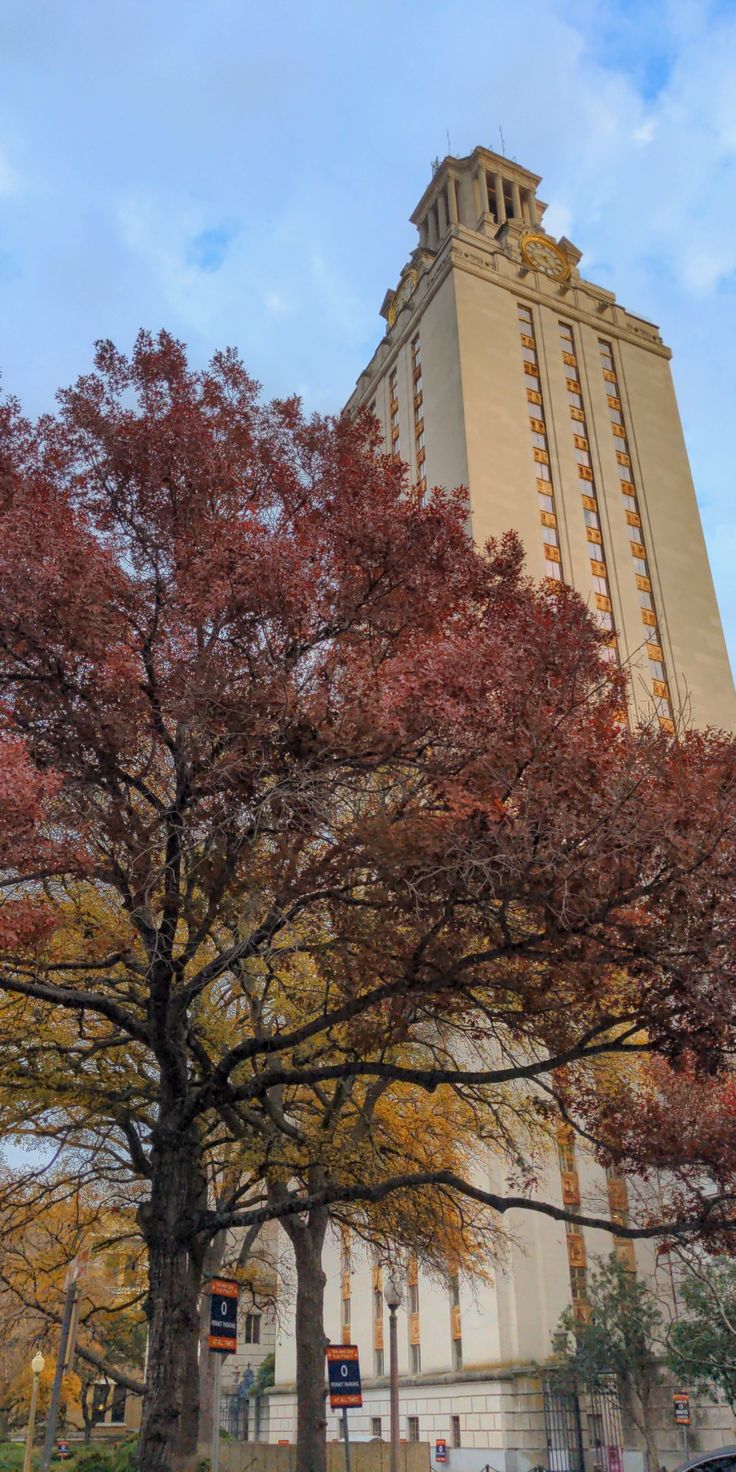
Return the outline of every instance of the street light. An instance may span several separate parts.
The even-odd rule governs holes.
[[[401,1286],[396,1276],[391,1272],[385,1285],[384,1297],[390,1313],[389,1330],[390,1417],[390,1472],[398,1472],[399,1448],[399,1399],[397,1310],[402,1300]]]
[[[41,1353],[37,1352],[30,1363],[33,1375],[30,1406],[23,1466],[22,1472],[31,1472],[31,1464],[34,1432],[39,1390],[40,1377],[45,1367],[45,1359]]]

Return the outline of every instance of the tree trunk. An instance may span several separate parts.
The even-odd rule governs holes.
[[[324,1293],[326,1279],[322,1265],[322,1252],[328,1217],[324,1210],[311,1212],[306,1223],[287,1218],[283,1224],[293,1246],[297,1276],[296,1311],[297,1396],[297,1437],[296,1472],[326,1472],[325,1366]]]
[[[649,1394],[643,1395],[640,1391],[637,1395],[638,1407],[630,1409],[631,1418],[639,1431],[645,1444],[646,1462],[648,1472],[659,1472],[660,1464],[660,1457],[652,1424],[651,1399]]]
[[[157,1127],[152,1155],[153,1172],[150,1201],[139,1215],[149,1254],[149,1334],[144,1407],[137,1457],[140,1472],[195,1472],[197,1462],[198,1406],[198,1307],[204,1247],[198,1235],[200,1213],[206,1204],[206,1189],[202,1173],[199,1140],[194,1130],[185,1135]]]

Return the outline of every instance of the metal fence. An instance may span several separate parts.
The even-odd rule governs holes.
[[[545,1431],[549,1472],[583,1472],[584,1464],[580,1404],[577,1386],[573,1378],[559,1374],[543,1380],[543,1396]]]
[[[220,1411],[220,1428],[230,1439],[240,1441],[247,1441],[253,1438],[253,1414],[249,1399],[238,1394],[222,1396]]]

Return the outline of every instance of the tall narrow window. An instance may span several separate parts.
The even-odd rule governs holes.
[[[410,1366],[412,1373],[419,1373],[421,1369],[419,1294],[418,1265],[415,1258],[410,1256],[407,1267],[407,1307]]]
[[[414,442],[416,461],[417,482],[421,493],[425,492],[427,484],[425,466],[426,457],[425,442],[423,395],[423,386],[420,337],[416,335],[411,344],[414,424]]]
[[[622,495],[625,520],[628,532],[636,587],[638,591],[642,622],[646,630],[646,644],[649,666],[650,695],[660,727],[667,732],[674,732],[673,711],[650,576],[650,569],[642,525],[638,491],[635,482],[618,379],[611,341],[599,339],[600,362],[607,391],[607,399]]]
[[[261,1324],[261,1315],[257,1313],[248,1313],[245,1318],[245,1325],[244,1340],[246,1344],[260,1344]]]
[[[529,423],[531,449],[536,480],[546,576],[561,581],[562,572],[557,519],[543,400],[535,335],[531,308],[521,303],[516,303],[520,331],[522,363],[528,404],[530,408]]]
[[[397,368],[392,368],[389,377],[389,403],[390,425],[390,448],[392,453],[398,456],[400,455],[400,427],[398,393],[398,381]]]
[[[574,414],[571,422],[574,453],[578,468],[579,484],[588,548],[595,614],[598,624],[611,635],[607,647],[610,652],[610,658],[615,661],[618,657],[607,565],[594,473],[592,468],[587,424],[583,404],[575,342],[571,325],[561,321],[559,327],[562,358],[568,378],[568,393],[572,384],[576,384]]]
[[[580,1321],[589,1318],[586,1254],[584,1237],[579,1228],[568,1222],[566,1229],[567,1250],[571,1295],[574,1315]],[[577,1169],[574,1134],[570,1126],[561,1121],[557,1127],[557,1146],[563,1204],[573,1208],[580,1205],[580,1190]]]

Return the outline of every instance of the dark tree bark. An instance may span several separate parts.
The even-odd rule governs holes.
[[[306,1221],[286,1217],[283,1224],[292,1244],[296,1264],[297,1286],[295,1323],[297,1360],[297,1451],[296,1472],[326,1472],[325,1366],[324,1295],[326,1279],[322,1264],[322,1254],[328,1219],[327,1210],[311,1211]]]
[[[149,1252],[149,1337],[144,1408],[138,1451],[138,1464],[142,1472],[192,1472],[196,1469],[199,1410],[198,1326],[200,1293],[205,1246],[197,1230],[199,1215],[206,1203],[206,1187],[201,1162],[200,1143],[195,1130],[185,1133],[159,1126],[152,1151],[157,1165],[153,1173],[150,1201],[141,1213],[141,1227]]]

